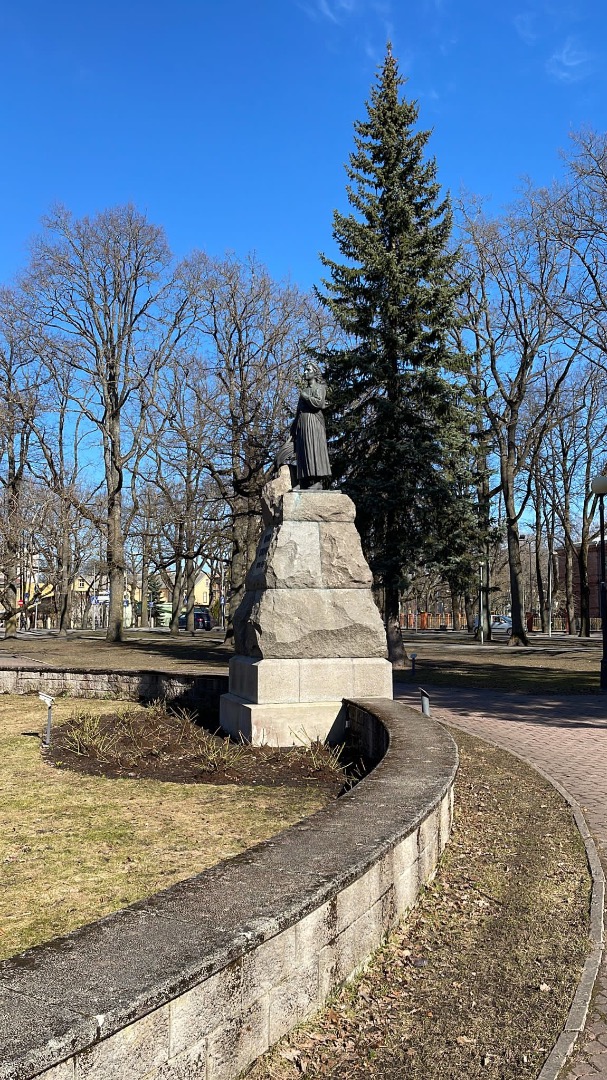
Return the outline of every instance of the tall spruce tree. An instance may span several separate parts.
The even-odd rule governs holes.
[[[395,663],[404,656],[398,622],[400,586],[405,573],[428,558],[444,506],[453,492],[442,469],[447,432],[457,413],[452,383],[445,375],[456,368],[457,358],[450,349],[448,334],[455,322],[456,289],[452,283],[453,255],[449,249],[452,219],[448,198],[441,200],[434,160],[423,160],[429,132],[414,130],[418,115],[417,104],[401,99],[397,63],[389,46],[367,105],[367,120],[355,122],[355,148],[346,167],[351,214],[334,213],[333,236],[346,262],[342,263],[320,256],[329,276],[320,295],[343,332],[342,346],[323,354],[331,397],[329,428],[334,476],[357,505],[357,523],[377,586],[381,589],[391,658]]]

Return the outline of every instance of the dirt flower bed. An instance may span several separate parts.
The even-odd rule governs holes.
[[[542,778],[509,754],[452,730],[460,748],[461,766],[458,776],[455,827],[436,878],[406,921],[391,937],[362,974],[342,990],[312,1022],[300,1028],[252,1067],[247,1080],[293,1080],[297,1077],[381,1080],[394,1077],[421,1080],[520,1080],[537,1076],[563,1025],[587,952],[590,884],[584,850],[567,804]]]
[[[333,750],[319,742],[309,747],[298,745],[286,748],[258,747],[235,743],[225,736],[210,733],[195,723],[192,715],[183,710],[169,711],[161,702],[147,707],[128,706],[108,714],[97,715],[87,709],[78,711],[54,731],[50,750],[46,756],[49,764],[89,774],[135,779],[151,779],[184,783],[232,784],[242,782],[267,785],[318,786],[329,796],[336,796],[348,781],[339,750]]]

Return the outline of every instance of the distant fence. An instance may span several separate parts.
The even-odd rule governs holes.
[[[416,614],[412,613],[407,613],[401,616],[401,628],[409,630],[451,630],[453,626],[452,612],[440,614],[421,611]],[[552,632],[568,632],[567,619],[563,616],[552,616]],[[601,628],[601,618],[590,618],[590,632],[599,632]],[[533,626],[530,628],[525,620],[526,627],[535,631],[542,631],[540,615],[533,615]],[[466,629],[465,617],[461,619],[461,629]],[[573,633],[578,633],[578,624],[573,628]]]

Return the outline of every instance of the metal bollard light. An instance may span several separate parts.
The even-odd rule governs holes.
[[[42,748],[47,750],[50,746],[51,738],[52,712],[52,707],[54,703],[54,697],[39,691],[39,699],[47,705],[47,718],[46,729],[42,739]]]
[[[410,652],[409,657],[411,661],[411,674],[415,676],[416,666],[416,662],[417,652]]]
[[[421,696],[421,709],[422,713],[426,716],[430,716],[430,698],[428,693],[421,687],[419,687]]]

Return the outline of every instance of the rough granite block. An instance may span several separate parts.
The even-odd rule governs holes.
[[[38,1075],[35,1080],[74,1080],[75,1074],[74,1059],[70,1059]]]
[[[413,907],[416,902],[419,890],[419,872],[418,863],[414,862],[404,872],[395,878],[394,883],[394,897],[396,910],[399,918],[401,918]]]
[[[279,589],[322,588],[324,584],[321,573],[321,558],[319,542],[319,524],[314,521],[285,521],[274,529],[268,540],[266,531],[262,536],[255,560],[246,577],[246,588],[250,591],[257,589]]]
[[[350,498],[341,492],[331,491],[314,492],[302,491],[288,491],[283,495],[282,512],[283,520],[298,521],[311,521],[315,522],[328,521],[354,522],[356,513],[355,505]]]
[[[323,659],[329,657],[386,657],[386,639],[384,626],[370,590],[362,589],[292,588],[260,590],[246,594],[234,617],[235,645],[238,654],[266,658]]]
[[[337,932],[336,901],[326,903],[299,921],[296,925],[296,955],[297,963],[305,965],[317,956],[318,952],[335,938]]]
[[[207,1047],[206,1040],[202,1040],[199,1044],[173,1058],[148,1074],[143,1080],[206,1080],[207,1071],[206,1067]]]
[[[362,913],[373,907],[381,897],[387,886],[383,880],[379,864],[376,863],[363,875],[340,892],[337,897],[337,933],[340,934],[360,917]]]
[[[267,996],[261,998],[238,1019],[218,1026],[209,1036],[207,1050],[207,1080],[232,1080],[269,1047],[269,1004]]]
[[[265,942],[242,958],[242,1008],[246,1010],[254,1002],[288,977],[296,969],[296,926],[292,926]]]
[[[418,830],[415,830],[405,838],[396,844],[392,852],[392,856],[393,874],[395,879],[407,871],[410,866],[417,862],[418,854]]]
[[[439,828],[439,849],[441,853],[445,848],[450,836],[452,822],[449,795],[447,793],[443,798],[440,805]]]
[[[349,589],[356,588],[370,590],[373,581],[372,574],[363,554],[359,534],[353,524],[328,522],[320,524],[320,552],[321,586],[332,589]]]
[[[218,1019],[225,1020],[238,1016],[241,1011],[242,961],[229,966],[170,1002],[170,1026],[169,1053],[171,1058],[198,1044],[205,1036],[217,1026]]]
[[[291,976],[272,991],[269,996],[269,1041],[271,1045],[286,1034],[289,1030],[319,1008],[319,969],[318,956],[312,962],[299,968]]]
[[[123,1080],[142,1080],[151,1072],[167,1062],[169,1055],[169,1006],[165,1005],[124,1028],[78,1055],[76,1066],[76,1080],[107,1080],[110,1076]]]
[[[384,931],[382,924],[382,904],[381,900],[340,933],[332,944],[321,950],[320,956],[319,979],[321,999],[326,998],[335,986],[351,978],[359,967],[382,942]]]

